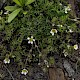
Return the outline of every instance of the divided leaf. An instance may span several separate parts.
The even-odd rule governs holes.
[[[23,5],[25,1],[23,0],[19,0],[19,1],[21,4],[22,5]]]
[[[26,5],[28,5],[34,2],[36,0],[26,0],[25,6]]]
[[[7,6],[6,5],[5,10],[9,11],[13,11],[18,8],[16,7],[18,6]]]
[[[13,0],[17,5],[22,6],[19,0]]]
[[[19,8],[15,10],[10,14],[9,13],[8,22],[9,24],[18,14],[21,10],[21,8]]]

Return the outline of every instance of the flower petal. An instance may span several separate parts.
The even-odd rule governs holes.
[[[29,44],[32,42],[28,41]]]
[[[74,49],[77,50],[78,49],[78,45],[76,45],[78,44],[74,45]]]
[[[28,37],[27,39],[29,40],[31,38]]]
[[[5,65],[6,63],[10,63],[10,59],[6,58],[4,60]]]
[[[54,36],[54,33],[51,34]]]
[[[33,39],[33,36],[30,37]]]
[[[57,33],[57,30],[55,28],[55,33]]]
[[[32,44],[33,44],[33,41],[29,42]]]
[[[35,39],[32,40],[35,41]]]

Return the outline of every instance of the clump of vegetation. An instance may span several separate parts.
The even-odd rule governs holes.
[[[13,13],[9,12],[6,14],[5,14],[1,12],[0,17],[0,50],[1,56],[0,54],[1,60],[4,60],[4,63],[11,63],[10,59],[11,60],[14,59],[14,62],[17,62],[19,67],[20,65],[24,71],[24,72],[21,73],[26,75],[28,71],[24,68],[28,67],[26,66],[30,66],[34,63],[38,63],[37,64],[42,66],[42,68],[46,67],[45,68],[50,66],[54,64],[54,56],[50,55],[48,56],[49,53],[53,53],[52,54],[56,53],[60,55],[64,55],[64,57],[69,56],[71,56],[74,51],[78,49],[78,44],[77,35],[79,31],[78,27],[76,25],[78,22],[78,20],[72,16],[70,10],[71,12],[71,5],[66,2],[63,0],[58,1],[58,0],[26,0],[30,3],[28,3],[26,7],[25,2],[21,5],[19,2],[24,0],[13,0],[11,7],[8,5],[4,8],[9,11],[14,11],[12,12]],[[71,35],[74,35],[75,33],[75,38]],[[17,7],[16,9],[16,10],[12,8]],[[19,12],[17,9],[20,9]],[[30,2],[28,1],[32,1]],[[27,72],[25,72],[26,70]]]

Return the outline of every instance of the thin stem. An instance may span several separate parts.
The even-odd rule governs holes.
[[[26,67],[27,62],[28,58],[27,58],[25,62],[24,67]],[[29,56],[32,51],[32,49],[33,45],[29,51]]]
[[[35,42],[35,47],[36,47],[40,55],[41,54],[42,54],[39,49],[37,45],[36,44]]]
[[[15,80],[12,75],[8,68],[4,65],[4,66],[12,78],[14,80]]]
[[[34,42],[35,43],[35,47],[36,47],[38,52],[40,53],[38,54],[42,54],[39,49],[37,45],[36,46],[36,42]],[[40,62],[40,55],[39,57],[39,64]]]

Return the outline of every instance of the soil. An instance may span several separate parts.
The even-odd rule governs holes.
[[[17,66],[17,63],[15,63],[7,65],[3,64],[3,61],[0,61],[0,80],[80,80],[80,43],[79,45],[79,50],[78,50],[70,57],[66,57],[66,58],[63,56],[59,56],[59,54],[54,54],[55,62],[55,64],[49,68],[47,73],[43,71],[41,67],[39,65],[35,64],[32,66],[30,71],[28,75],[25,76],[21,74],[21,72]],[[72,12],[74,16],[75,17],[76,17],[80,18],[80,0],[69,0],[69,2],[72,6],[72,10],[73,8],[74,12]],[[79,29],[80,28],[80,24],[78,24]],[[78,33],[78,38],[80,35],[80,33]],[[0,5],[0,9],[2,6],[3,5]],[[80,42],[80,39],[77,41]]]
[[[30,70],[31,72],[30,71],[28,75],[26,75],[26,76],[21,74],[21,70],[19,70],[19,67],[18,69],[17,64],[4,65],[1,61],[0,64],[0,80],[48,80],[48,78],[46,74],[42,71],[40,67],[35,64],[34,64],[33,68],[32,66]],[[37,67],[36,68],[36,66],[37,66]]]

